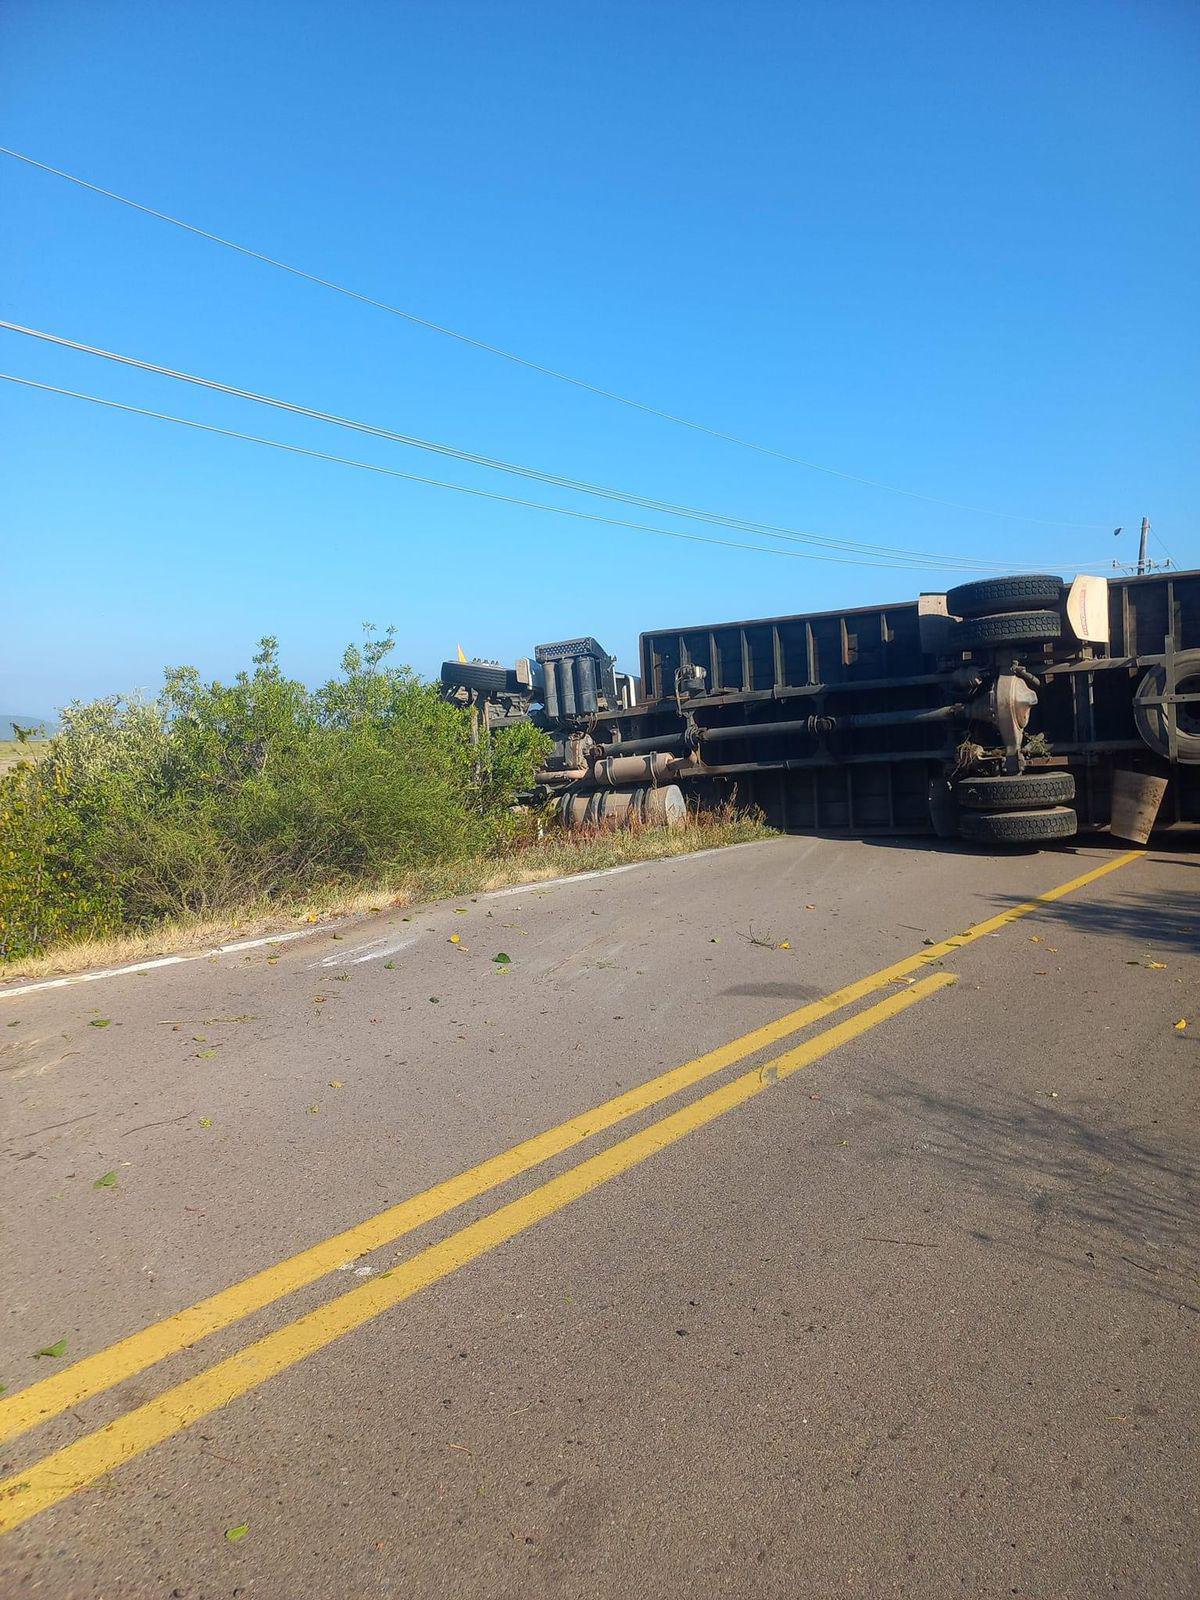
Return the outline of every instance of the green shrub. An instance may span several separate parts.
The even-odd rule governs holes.
[[[394,639],[368,632],[364,646],[346,650],[341,675],[314,692],[280,673],[275,639],[263,639],[252,668],[229,684],[205,683],[191,667],[168,670],[160,696],[149,703],[115,697],[68,707],[41,763],[20,765],[0,782],[0,959],[17,959],[69,938],[145,929],[169,915],[210,913],[362,880],[380,882],[411,869],[497,848],[512,835],[511,803],[544,758],[547,738],[529,725],[497,731],[474,746],[468,715],[409,669],[385,664]]]

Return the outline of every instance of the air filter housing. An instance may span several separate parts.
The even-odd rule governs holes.
[[[544,703],[547,716],[553,720],[591,716],[600,711],[618,709],[618,703],[614,659],[592,638],[587,637],[537,646],[534,659],[543,666],[545,677]]]

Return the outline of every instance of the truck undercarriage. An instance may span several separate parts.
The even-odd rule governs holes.
[[[1153,824],[1200,821],[1200,571],[1111,580],[1031,574],[984,580],[900,604],[658,630],[640,636],[640,680],[615,672],[615,660],[591,637],[544,645],[512,670],[487,662],[444,663],[444,692],[473,705],[488,727],[529,717],[551,735],[554,744],[530,802],[556,805],[570,827],[611,827],[637,820],[670,824],[683,820],[687,804],[753,804],[779,829],[955,835],[987,843],[1041,844],[1099,827],[1144,842]]]

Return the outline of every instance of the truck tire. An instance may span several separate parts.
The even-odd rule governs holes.
[[[963,618],[976,618],[996,612],[1010,612],[1057,607],[1061,600],[1063,579],[1050,575],[1019,575],[975,581],[955,587],[946,594],[947,609],[952,616]]]
[[[1046,642],[1058,639],[1062,631],[1062,623],[1058,612],[1047,610],[1033,610],[991,614],[958,622],[950,629],[950,641],[955,650],[964,650]]]
[[[997,812],[963,812],[960,818],[960,833],[962,837],[978,842],[1005,844],[1032,844],[1072,837],[1077,833],[1077,815],[1071,807],[1059,806],[1040,810]]]
[[[1005,776],[966,777],[958,782],[957,795],[960,806],[975,811],[1017,811],[1038,810],[1062,805],[1073,800],[1076,792],[1074,777],[1069,772],[1051,771]]]
[[[1134,718],[1137,731],[1146,744],[1159,755],[1169,759],[1169,748],[1166,707],[1160,704],[1147,704],[1148,699],[1160,696],[1165,692],[1166,676],[1165,667],[1160,664],[1149,668],[1139,683],[1135,694]],[[1176,705],[1177,741],[1177,758],[1184,763],[1200,763],[1200,701]],[[1175,693],[1180,694],[1200,693],[1200,650],[1192,649],[1175,653]]]

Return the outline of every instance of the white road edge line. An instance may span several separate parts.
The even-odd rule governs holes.
[[[188,963],[304,937],[310,931],[306,929],[283,933],[224,945],[190,955],[173,955],[135,963],[127,966],[39,981],[0,990],[0,1000],[22,996],[37,991],[62,987],[146,971],[172,965]]]
[[[749,840],[733,845],[713,847],[698,851],[684,852],[674,856],[658,857],[619,865],[605,869],[597,869],[546,880],[541,880],[488,892],[477,897],[482,900],[559,887],[626,872],[642,867],[691,861],[718,854],[726,854],[737,849],[754,847],[770,840]]]
[[[595,879],[630,871],[633,867],[645,863],[628,863],[605,869],[592,870],[555,879],[537,881],[488,892],[478,897],[480,899],[500,898],[537,890],[545,890],[556,887]]]
[[[324,967],[331,967],[348,964],[354,956],[357,951],[370,949],[386,942],[389,936],[385,935],[378,938],[367,941],[363,945],[352,946],[346,951],[336,951],[314,963],[310,963],[307,970],[313,970]]]
[[[362,953],[355,956],[352,964],[360,964],[368,961],[386,958],[410,947],[416,943],[418,936],[414,935],[389,943],[385,942],[382,948],[369,949]],[[364,950],[366,947],[357,947]]]
[[[27,994],[208,959],[218,956],[310,936],[320,930],[303,929],[232,943],[189,955],[171,955],[121,967],[71,975],[0,989],[0,1000],[22,996]],[[742,848],[748,848],[769,841],[751,840],[743,843],[639,861],[491,891],[477,897],[482,900],[553,888],[609,876],[664,862],[685,862]],[[386,937],[352,947],[352,951],[322,960],[316,966],[347,965],[353,950],[363,951],[385,942]],[[377,950],[352,958],[357,962],[380,958],[397,952],[416,940],[407,940],[390,949]]]
[[[359,945],[350,946],[347,950],[335,952],[310,965],[307,970],[326,969],[386,958],[408,948],[417,942],[416,934],[396,939],[386,935]]]

